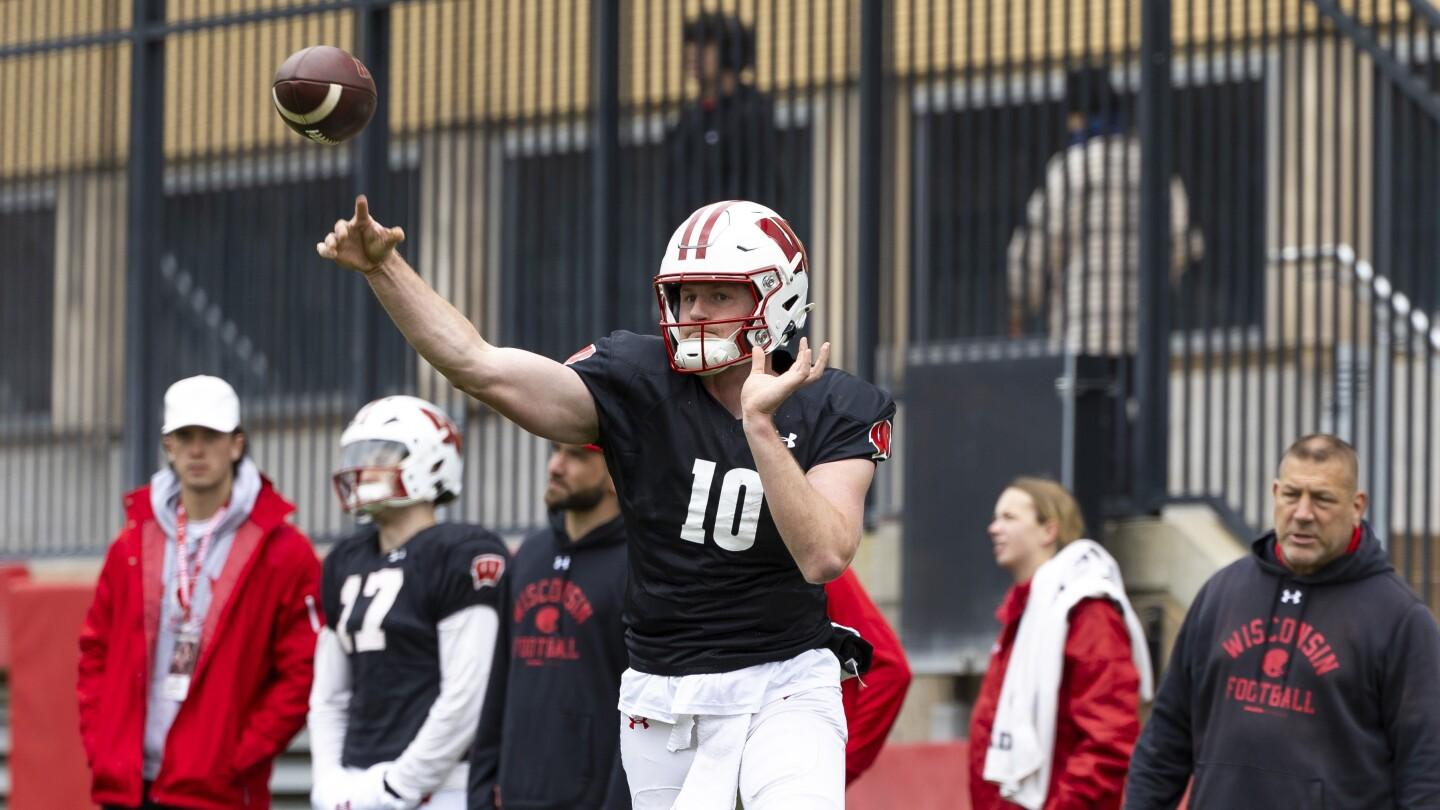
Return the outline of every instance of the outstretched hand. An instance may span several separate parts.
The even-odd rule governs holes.
[[[745,382],[741,392],[741,408],[743,417],[771,416],[789,396],[799,389],[820,379],[827,365],[830,349],[830,342],[823,343],[812,364],[812,354],[807,338],[801,338],[793,365],[784,373],[777,375],[767,370],[764,352],[758,348],[752,349],[752,360],[751,373]]]
[[[349,220],[337,220],[331,233],[321,242],[316,244],[317,253],[324,258],[330,259],[349,269],[368,274],[379,267],[405,237],[403,229],[396,227],[387,228],[370,217],[366,195],[361,195],[356,198],[353,218]]]

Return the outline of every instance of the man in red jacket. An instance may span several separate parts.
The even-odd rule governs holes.
[[[126,524],[109,550],[81,635],[78,692],[82,741],[92,773],[92,800],[106,807],[212,809],[268,806],[271,763],[305,723],[315,641],[321,624],[319,604],[320,564],[308,539],[286,521],[293,510],[247,457],[236,392],[220,378],[200,376],[178,381],[166,392],[162,442],[170,464],[125,498]]]
[[[842,576],[825,585],[829,616],[832,621],[855,630],[873,646],[873,655],[862,685],[856,677],[842,682],[842,699],[848,730],[845,763],[847,787],[872,765],[881,749],[899,713],[911,680],[911,673],[898,637],[869,597],[852,569],[847,569]]]

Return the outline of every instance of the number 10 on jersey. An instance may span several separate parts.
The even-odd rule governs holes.
[[[744,468],[733,468],[725,473],[719,488],[719,501],[714,524],[710,531],[716,544],[723,549],[734,552],[748,550],[755,542],[763,500],[763,487],[758,471]],[[713,461],[697,458],[692,469],[692,488],[686,523],[682,526],[680,535],[683,540],[703,545],[707,535],[705,517],[710,503],[717,464]]]

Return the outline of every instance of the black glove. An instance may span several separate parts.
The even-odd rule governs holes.
[[[854,629],[832,622],[832,632],[826,646],[838,659],[842,667],[842,681],[851,677],[859,677],[868,672],[873,657],[873,646],[868,642]]]

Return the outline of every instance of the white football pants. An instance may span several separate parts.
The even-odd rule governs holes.
[[[745,810],[840,810],[844,807],[846,727],[840,689],[836,686],[806,690],[769,703],[751,718],[741,760],[738,791]],[[632,797],[633,810],[671,810],[697,753],[694,746],[673,752],[666,748],[674,725],[643,718],[632,718],[620,713],[621,755]],[[709,719],[703,715],[696,718],[697,730]]]

